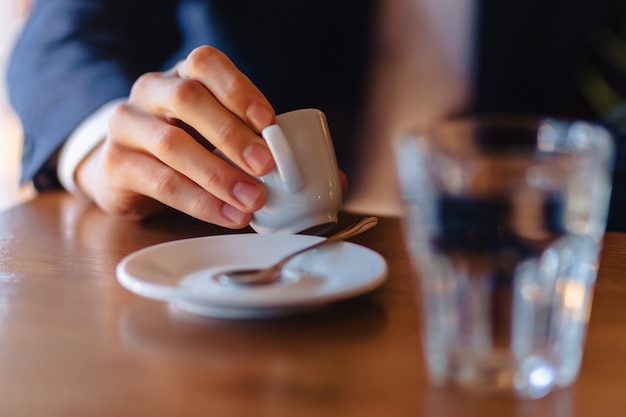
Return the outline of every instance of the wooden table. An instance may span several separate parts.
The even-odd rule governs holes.
[[[233,321],[202,318],[172,309],[165,303],[144,299],[125,290],[115,279],[115,266],[128,253],[156,243],[195,236],[229,232],[174,213],[146,223],[127,223],[106,215],[87,204],[60,192],[45,194],[22,206],[0,213],[0,416],[90,417],[99,416],[387,416],[626,416],[626,234],[607,234],[580,379],[571,388],[558,391],[539,401],[522,401],[503,396],[483,398],[431,387],[426,381],[420,343],[420,319],[412,270],[405,252],[397,219],[383,219],[377,228],[352,240],[379,251],[388,261],[390,276],[385,285],[374,292],[306,315],[267,321]],[[353,220],[351,215],[343,214],[342,224]]]

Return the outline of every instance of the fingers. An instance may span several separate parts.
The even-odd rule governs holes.
[[[130,180],[124,185],[131,190],[140,191],[147,196],[204,221],[230,228],[239,228],[244,227],[249,223],[251,214],[241,211],[211,194],[175,170],[145,155],[137,153],[131,153],[125,159],[126,171]]]
[[[92,198],[104,211],[130,220],[138,220],[146,218],[158,212],[166,205],[177,209],[201,220],[229,228],[241,228],[247,226],[252,214],[243,212],[215,197],[180,173],[148,155],[126,148],[115,142],[109,141],[94,152],[79,166],[78,179],[81,186],[96,191]]]
[[[260,130],[275,122],[275,114],[269,102],[247,77],[221,52],[211,47],[199,47],[169,72],[143,74],[134,84],[127,102],[119,107],[110,120],[108,137],[97,153],[88,157],[90,162],[79,168],[79,182],[81,187],[102,209],[130,218],[142,218],[161,209],[162,205],[167,205],[200,219],[226,227],[239,228],[247,225],[253,212],[264,206],[266,197],[265,188],[253,177],[267,175],[275,164],[266,143],[259,135]],[[210,151],[215,147],[230,160],[225,161]]]
[[[196,80],[173,77],[163,77],[157,74],[148,74],[141,77],[136,84],[130,101],[133,105],[141,108],[150,113],[157,114],[179,119],[191,126],[207,140],[229,157],[235,163],[251,175],[259,176],[267,173],[273,166],[273,160],[265,142],[240,119],[226,108],[207,90],[203,84]]]
[[[257,134],[264,128],[273,123],[275,115],[271,105],[263,95],[245,75],[238,70],[225,54],[215,48],[207,46],[201,46],[192,51],[185,60],[177,65],[177,70],[180,77],[199,80],[227,108],[241,119],[246,121],[249,125],[255,127]]]
[[[156,198],[183,211],[187,210],[183,201],[190,201],[185,196],[180,203],[168,195],[179,193],[179,179],[175,180],[169,171],[173,171],[194,183],[198,189],[223,201],[242,212],[252,212],[261,208],[265,200],[265,190],[257,181],[218,157],[209,152],[184,130],[152,115],[141,112],[127,105],[122,105],[114,113],[110,127],[110,138],[123,148],[145,151],[146,150],[166,168],[168,173],[165,177],[161,176],[135,173],[149,180],[143,182],[146,194]],[[134,188],[138,193],[144,188]],[[169,180],[176,181],[171,185]]]
[[[133,88],[130,101],[147,111],[178,119],[191,126],[239,166],[251,175],[259,176],[267,174],[273,168],[273,159],[266,144],[258,134],[263,128],[274,122],[275,115],[268,101],[245,75],[241,73],[223,53],[211,47],[200,47],[193,51],[186,60],[178,64],[175,71],[170,71],[167,75],[156,73],[146,74],[139,79]]]

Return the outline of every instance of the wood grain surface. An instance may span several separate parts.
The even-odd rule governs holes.
[[[232,233],[174,212],[144,223],[130,223],[105,215],[92,206],[60,191],[41,195],[33,201],[0,213],[0,416],[118,416],[430,416],[626,416],[626,235],[613,233],[606,235],[581,374],[574,386],[553,393],[539,401],[523,401],[507,396],[479,397],[430,386],[426,379],[420,343],[420,307],[417,302],[415,277],[404,248],[399,220],[384,217],[378,227],[351,240],[376,250],[387,260],[390,274],[387,282],[374,292],[303,315],[273,320],[233,321],[204,318],[178,311],[163,303],[142,298],[127,291],[116,280],[115,267],[122,258],[133,251],[156,243],[197,236]],[[342,214],[340,225],[353,221],[354,215]]]

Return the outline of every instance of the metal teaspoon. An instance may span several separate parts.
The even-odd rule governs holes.
[[[372,228],[378,224],[378,218],[374,217],[364,217],[349,227],[311,246],[302,249],[288,255],[273,265],[267,268],[245,269],[239,269],[220,272],[216,277],[219,281],[239,285],[248,286],[265,285],[277,282],[282,278],[282,270],[286,263],[295,257],[305,252],[355,236]]]

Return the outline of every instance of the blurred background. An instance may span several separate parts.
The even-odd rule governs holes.
[[[6,92],[5,77],[6,64],[14,41],[28,12],[30,0],[0,0],[0,75],[2,79],[0,86],[0,210],[6,209],[34,197],[35,192],[30,184],[20,186],[19,181],[21,146],[22,141],[20,124],[10,108]]]

